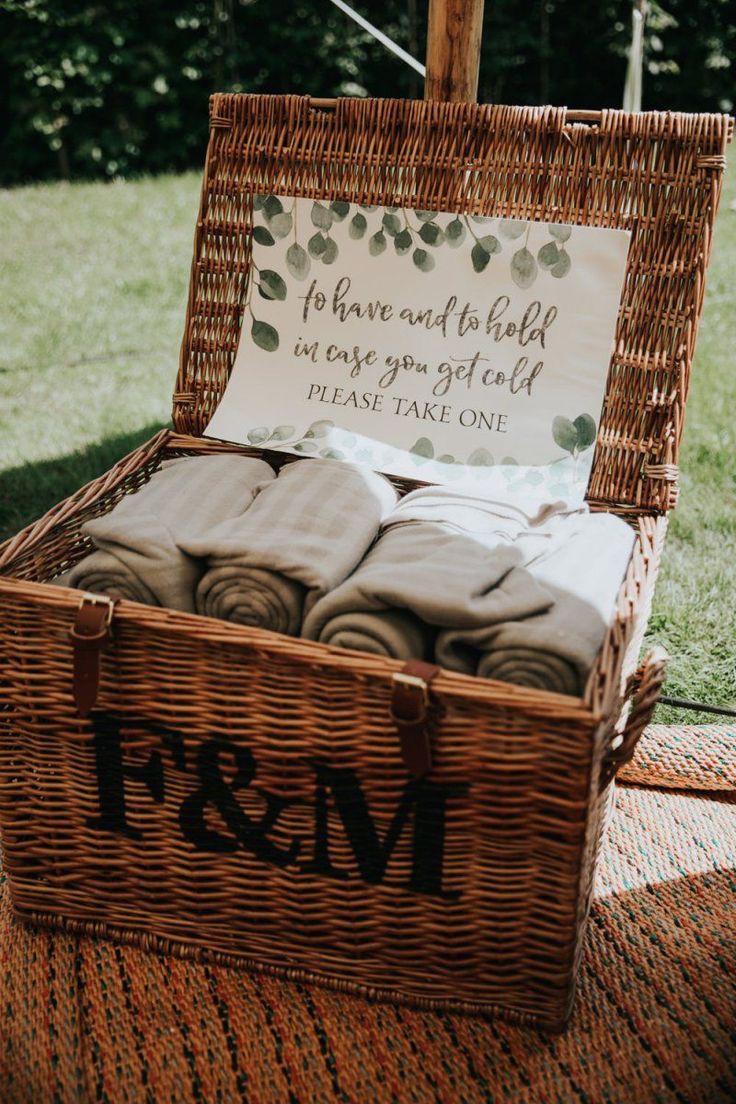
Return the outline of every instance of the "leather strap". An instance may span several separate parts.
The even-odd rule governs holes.
[[[69,633],[73,646],[73,696],[79,715],[86,718],[96,702],[99,688],[101,667],[101,654],[111,638],[111,625],[115,601],[103,596],[83,594],[74,624]]]
[[[418,660],[408,660],[401,671],[394,674],[390,712],[399,735],[402,757],[405,765],[413,777],[420,778],[429,773],[432,767],[430,740],[430,730],[435,710],[432,705],[429,694],[429,684],[440,672],[440,667]]]

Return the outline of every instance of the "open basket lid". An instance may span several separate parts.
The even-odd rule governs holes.
[[[661,512],[674,506],[677,496],[678,454],[713,227],[733,122],[728,116],[668,113],[570,112],[563,108],[510,107],[425,101],[354,99],[318,102],[307,97],[216,94],[210,100],[210,134],[195,241],[186,323],[172,414],[177,431],[197,435],[205,430],[226,388],[233,367],[243,321],[252,242],[253,195],[271,193],[381,205],[399,204],[427,210],[629,230],[631,241],[588,494],[589,501],[634,513]]]

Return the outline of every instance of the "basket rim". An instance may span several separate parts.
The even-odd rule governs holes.
[[[265,652],[297,665],[336,672],[346,671],[358,678],[373,679],[387,684],[404,666],[401,661],[248,626],[244,626],[196,614],[120,600],[115,605],[113,628],[134,629],[164,636],[188,637],[209,645],[220,645],[241,650],[244,654]],[[541,717],[565,718],[585,726],[599,724],[603,715],[585,703],[584,698],[539,690],[491,679],[482,679],[441,668],[440,673],[432,682],[433,691],[448,701],[473,701],[474,705],[503,709],[521,708],[526,714]],[[81,591],[71,588],[0,575],[0,595],[10,600],[20,597],[36,608],[51,611],[68,611],[70,625],[79,606]]]
[[[642,615],[642,583],[646,580],[652,558],[658,559],[668,518],[651,514],[629,519],[638,534],[609,633],[582,694],[569,696],[443,670],[434,686],[449,698],[495,708],[518,708],[540,717],[567,718],[574,722],[597,725],[605,721],[617,701],[622,701],[622,690],[609,670],[611,659],[624,650]],[[68,609],[71,615],[79,605],[80,591],[13,575],[15,565],[29,556],[32,564],[38,552],[76,517],[122,487],[131,476],[152,465],[153,471],[168,454],[220,451],[247,452],[268,459],[267,450],[227,443],[220,445],[210,439],[182,435],[165,428],[105,473],[59,504],[0,546],[0,595],[13,602],[20,596],[40,609]],[[329,667],[336,671],[347,668],[358,676],[388,682],[403,666],[400,661],[350,650],[192,614],[125,601],[117,604],[117,618],[120,622],[151,629],[165,639],[173,633],[225,646],[240,646],[254,653],[267,649],[270,654],[322,670]]]

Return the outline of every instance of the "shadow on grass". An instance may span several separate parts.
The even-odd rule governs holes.
[[[155,435],[163,426],[152,423],[135,431],[118,435],[56,459],[26,464],[0,472],[0,541],[9,538],[25,526],[43,515],[48,509],[109,469],[119,460]]]

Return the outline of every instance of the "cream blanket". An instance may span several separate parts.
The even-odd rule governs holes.
[[[191,612],[195,610],[194,596],[203,565],[182,550],[181,544],[206,532],[224,520],[244,513],[252,503],[260,488],[275,478],[273,470],[262,460],[229,454],[208,456],[185,457],[164,461],[161,467],[138,492],[124,497],[109,514],[86,522],[82,528],[95,544],[96,549],[56,581],[61,584],[120,598]]]

